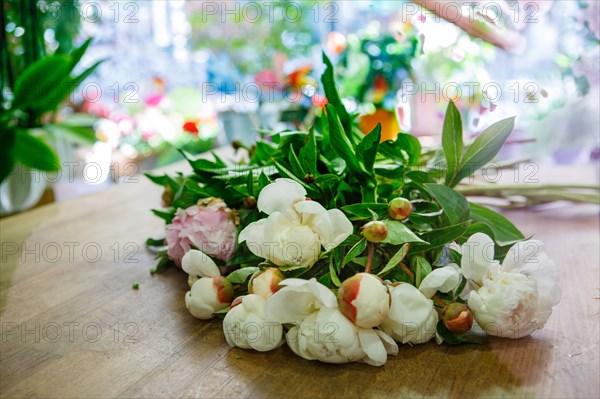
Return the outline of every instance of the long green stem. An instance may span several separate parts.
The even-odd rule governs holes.
[[[374,255],[374,250],[375,248],[373,243],[369,242],[367,247],[368,251],[368,256],[365,268],[365,273],[370,273],[372,268],[373,261]]]
[[[535,183],[527,184],[503,184],[489,183],[487,184],[461,184],[455,187],[456,190],[464,194],[482,192],[510,190],[519,191],[535,191],[539,192],[541,190],[590,190],[600,191],[600,185],[570,184],[539,184]]]

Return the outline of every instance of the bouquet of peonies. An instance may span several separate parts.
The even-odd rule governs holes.
[[[542,242],[529,240],[507,219],[493,210],[469,201],[453,187],[492,160],[512,131],[513,119],[499,121],[485,130],[468,147],[463,145],[461,117],[453,103],[449,104],[443,128],[442,147],[436,157],[422,157],[420,141],[408,134],[400,133],[395,141],[380,141],[380,126],[364,136],[345,108],[335,88],[332,65],[324,55],[326,67],[322,80],[328,103],[318,110],[315,124],[308,132],[288,131],[268,135],[249,150],[249,162],[230,166],[213,153],[214,161],[185,154],[194,171],[190,176],[148,176],[156,183],[164,186],[163,209],[152,211],[166,222],[166,239],[148,240],[148,244],[159,248],[157,270],[173,263],[188,273],[190,289],[184,300],[191,315],[202,320],[221,315],[225,337],[230,346],[269,352],[285,343],[300,357],[331,363],[362,362],[378,366],[385,364],[388,355],[398,353],[398,344],[420,344],[435,338],[438,343],[456,344],[481,341],[485,334],[519,339],[543,327],[560,296],[555,265],[540,249]]]

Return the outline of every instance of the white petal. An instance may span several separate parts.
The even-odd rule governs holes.
[[[212,277],[220,275],[220,271],[214,261],[207,255],[201,251],[197,250],[190,250],[182,258],[182,269],[190,275],[204,277]]]
[[[521,273],[523,268],[531,267],[531,266],[535,267],[540,264],[539,257],[540,253],[544,253],[540,249],[544,244],[538,240],[528,240],[514,244],[509,250],[502,264],[502,271]]]
[[[332,209],[328,211],[321,205],[314,201],[300,201],[296,206],[296,210],[302,214],[302,223],[310,226],[319,236],[323,248],[328,251],[336,247],[348,237],[353,231],[353,225],[340,209]]]
[[[335,295],[331,290],[324,285],[318,282],[314,277],[309,280],[309,285],[311,290],[315,297],[324,307],[331,308],[338,308],[337,299]]]
[[[315,311],[314,303],[315,299],[313,294],[306,285],[301,287],[284,287],[268,298],[265,304],[264,312],[268,320],[280,323],[299,323]]]
[[[456,289],[460,283],[461,277],[457,269],[449,265],[434,270],[425,277],[420,284],[419,289],[427,298],[430,298],[438,291],[445,293]]]
[[[295,326],[290,329],[286,335],[286,340],[288,345],[293,352],[300,357],[309,360],[316,360],[316,358],[306,351],[304,347],[301,347],[300,340],[303,337],[299,334],[300,330],[298,326]]]
[[[298,183],[291,179],[279,178],[262,189],[257,200],[257,206],[260,211],[269,215],[277,211],[282,213],[289,217],[293,217],[295,212],[293,207],[296,203],[305,199],[307,194],[305,189]]]
[[[498,262],[494,260],[494,244],[492,239],[484,233],[475,233],[462,245],[462,255],[461,266],[463,275],[468,279],[481,284],[490,271],[499,267]]]
[[[287,286],[291,286],[295,287],[309,284],[309,280],[302,279],[298,278],[287,278],[279,283],[280,285]]]
[[[397,343],[388,335],[382,331],[378,330],[375,330],[375,331],[381,340],[385,348],[388,355],[393,355],[395,356],[399,353],[399,349]]]
[[[255,241],[261,241],[264,235],[263,231],[264,229],[264,225],[267,219],[262,219],[255,222],[251,223],[247,226],[239,233],[238,238],[238,243],[242,243],[242,242],[250,240]],[[251,251],[253,250],[249,247]]]
[[[418,325],[422,324],[429,316],[433,307],[433,302],[427,298],[415,287],[411,284],[407,283],[403,283],[391,289],[392,302],[389,313],[389,318],[399,323]]]
[[[337,308],[337,301],[336,297],[331,290],[322,284],[317,282],[315,278],[308,280],[293,278],[284,280],[280,284],[285,286],[268,298],[265,304],[264,311],[266,316],[269,320],[281,323],[298,323],[320,308]]]
[[[255,255],[262,258],[271,260],[274,250],[273,246],[270,246],[266,244],[276,241],[276,237],[269,237],[269,229],[275,221],[271,218],[278,219],[281,214],[277,212],[276,214],[267,218],[259,220],[250,224],[239,233],[238,238],[238,242],[241,243],[245,241],[250,251]]]
[[[387,360],[387,352],[380,338],[374,330],[370,329],[364,329],[360,328],[358,334],[361,346],[367,356],[364,360],[365,363],[375,366],[383,366]]]

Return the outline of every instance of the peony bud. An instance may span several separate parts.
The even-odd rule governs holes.
[[[266,299],[279,290],[279,283],[286,278],[278,268],[270,267],[252,277],[248,285],[248,290],[250,294],[256,294]]]
[[[376,327],[387,317],[390,306],[390,297],[388,288],[380,278],[368,273],[359,273],[354,276],[344,281],[339,289],[337,297],[339,308],[344,315],[358,327],[369,328]]]
[[[443,322],[447,329],[458,334],[463,334],[470,330],[473,324],[473,315],[467,304],[455,303],[450,303],[444,310],[442,314]]]
[[[383,222],[379,221],[371,221],[363,226],[361,229],[362,230],[362,234],[368,241],[376,243],[380,242],[386,239],[388,233],[387,226]]]
[[[388,212],[390,217],[396,220],[400,221],[404,220],[409,217],[413,210],[412,204],[406,199],[401,197],[397,197],[390,201],[388,205]]]
[[[170,185],[169,184],[165,184],[164,186],[164,190],[161,198],[163,207],[167,207],[171,206],[174,198],[174,193]]]
[[[197,280],[186,294],[185,299],[186,306],[192,315],[199,319],[210,319],[214,313],[227,307],[231,302],[233,298],[233,288],[230,282],[222,276],[217,276],[213,277],[203,277]]]
[[[244,201],[243,205],[245,209],[252,209],[256,208],[257,203],[256,199],[252,196],[247,196],[244,200]]]
[[[231,309],[238,305],[242,303],[243,297],[244,296],[239,296],[234,299],[230,305],[230,309]]]

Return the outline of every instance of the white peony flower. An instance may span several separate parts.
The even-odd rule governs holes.
[[[264,309],[265,299],[258,295],[250,294],[242,297],[240,303],[233,305],[226,315],[223,322],[223,328],[227,342],[232,347],[236,346],[245,349],[252,349],[263,352],[271,350],[276,348],[283,344],[283,329],[280,323],[272,322],[267,319],[264,313]]]
[[[377,366],[383,365],[386,361],[388,354],[396,355],[398,351],[396,343],[384,333],[377,330],[357,327],[340,312],[335,296],[331,290],[313,278],[309,280],[295,279],[286,279],[281,283],[284,287],[267,299],[265,306],[265,313],[268,319],[282,323],[292,323],[297,324],[287,332],[287,342],[291,349],[298,355],[309,360],[317,360],[329,363],[344,363],[358,361]]]
[[[391,289],[391,305],[388,316],[380,326],[381,330],[391,336],[394,340],[407,344],[418,344],[427,342],[435,336],[438,319],[438,314],[433,305],[433,302],[414,286],[407,283],[401,283]]]
[[[352,225],[343,212],[337,209],[327,210],[317,202],[306,199],[306,190],[294,180],[281,178],[268,185],[261,191],[257,203],[258,209],[270,216],[248,225],[239,235],[238,242],[246,242],[251,252],[260,257],[267,259],[277,266],[285,266],[294,268],[311,267],[319,258],[322,248],[326,251],[336,247],[348,237],[353,231]]]
[[[317,360],[328,363],[364,362],[371,365],[378,366],[385,364],[388,354],[397,355],[398,351],[397,345],[389,336],[378,330],[358,328],[353,324],[336,308],[323,308],[303,320],[301,324],[290,329],[287,334],[287,342],[292,351],[302,358],[309,360]]]
[[[210,319],[214,313],[227,307],[231,302],[233,298],[233,288],[230,282],[225,278],[221,276],[203,277],[194,282],[190,290],[186,293],[185,298],[186,306],[192,315],[199,319]]]
[[[529,335],[536,330],[543,328],[552,311],[552,307],[558,303],[560,298],[560,290],[557,284],[557,272],[555,264],[543,252],[539,252],[542,242],[532,240],[521,242],[510,248],[502,264],[493,259],[494,253],[494,245],[491,238],[481,233],[476,233],[463,245],[461,267],[464,275],[469,278],[472,290],[468,298],[468,303],[478,324],[490,335],[512,338],[519,338]]]
[[[388,288],[380,278],[368,273],[359,273],[345,280],[340,287],[337,295],[339,308],[344,315],[357,326],[365,328],[370,328],[377,327],[387,317],[390,306],[390,297]]]

